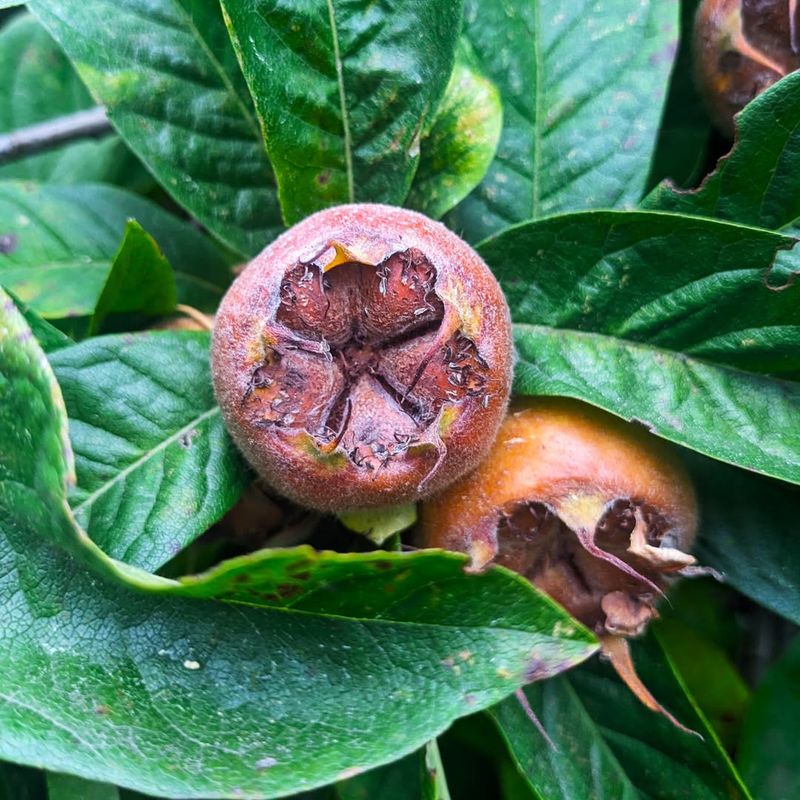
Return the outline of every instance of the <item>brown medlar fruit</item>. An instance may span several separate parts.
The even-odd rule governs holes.
[[[603,651],[626,683],[647,706],[677,721],[659,705],[636,675],[625,639],[640,634],[657,613],[654,605],[673,575],[696,573],[695,560],[688,552],[697,530],[697,509],[694,491],[685,472],[665,443],[643,429],[578,401],[549,398],[513,404],[489,455],[476,470],[422,505],[420,529],[421,545],[465,552],[471,556],[471,569],[478,570],[497,563],[523,575],[601,637]]]
[[[344,205],[317,213],[291,228],[257,256],[234,282],[219,307],[213,333],[212,368],[215,391],[231,436],[260,475],[280,492],[303,505],[327,512],[412,501],[441,489],[476,465],[489,448],[506,409],[512,373],[512,350],[509,311],[498,284],[478,254],[445,227],[415,212],[381,205]]]
[[[800,17],[797,0],[703,0],[696,14],[694,32],[694,57],[697,79],[714,124],[731,139],[734,133],[733,116],[755,97],[782,77],[800,68]]]

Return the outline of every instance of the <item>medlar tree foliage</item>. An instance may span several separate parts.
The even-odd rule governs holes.
[[[796,233],[800,211],[800,84],[795,1],[457,0],[204,0],[0,0],[0,798],[302,797],[320,800],[451,798],[784,798],[800,795],[796,746],[800,550],[794,534],[800,475],[800,315]]]

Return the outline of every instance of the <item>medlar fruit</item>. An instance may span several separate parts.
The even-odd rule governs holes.
[[[215,392],[230,433],[256,471],[278,491],[304,506],[330,511],[410,502],[444,487],[476,465],[489,449],[506,409],[513,367],[509,311],[498,284],[479,256],[451,231],[416,212],[381,205],[363,204],[331,208],[311,216],[282,235],[250,263],[229,289],[217,313],[212,342],[212,369]]]
[[[698,529],[695,494],[686,474],[666,444],[642,428],[575,400],[538,399],[512,405],[489,455],[474,472],[423,504],[420,525],[421,545],[465,552],[471,556],[471,569],[479,570],[496,563],[522,574],[600,636],[603,652],[639,699],[683,728],[652,696],[635,673],[625,638],[640,634],[657,613],[654,606],[671,576],[696,572],[695,559],[687,553]]]
[[[697,12],[694,31],[694,56],[697,79],[714,124],[731,139],[734,133],[733,116],[755,97],[782,77],[800,68],[800,17],[797,0],[703,0]]]

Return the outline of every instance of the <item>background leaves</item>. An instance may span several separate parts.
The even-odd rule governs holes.
[[[0,255],[0,284],[10,289],[42,316],[55,319],[93,314],[118,249],[128,220],[133,217],[153,237],[174,269],[178,300],[205,309],[215,308],[231,278],[230,271],[218,250],[194,229],[157,206],[133,194],[108,186],[93,184],[69,186],[41,185],[11,181],[0,183],[0,235],[7,237],[8,244]]]
[[[247,256],[260,251],[281,229],[271,169],[264,151],[252,101],[240,73],[217,3],[192,0],[159,0],[146,4],[108,0],[88,0],[77,5],[67,0],[32,0],[28,5],[63,48],[97,101],[105,105],[115,127],[158,179],[163,188],[222,240]]]
[[[309,0],[299,3],[288,0],[224,0],[223,4],[238,53],[259,112],[272,165],[275,170],[284,220],[291,225],[318,209],[344,202],[367,201],[400,204],[406,196],[418,162],[422,129],[433,115],[450,76],[461,17],[462,0],[396,0],[392,3],[382,3]]]
[[[638,202],[644,190],[678,35],[678,4],[670,1],[632,5],[624,0],[604,1],[592,0],[466,0],[465,31],[483,70],[500,89],[504,110],[503,132],[496,158],[481,186],[454,211],[450,225],[475,242],[507,225],[567,210],[632,206]]]

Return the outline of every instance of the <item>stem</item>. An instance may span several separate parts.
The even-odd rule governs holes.
[[[104,135],[112,131],[104,106],[98,106],[91,109],[76,112],[22,128],[0,135],[0,164],[10,162],[29,155],[46,151],[73,140]]]

